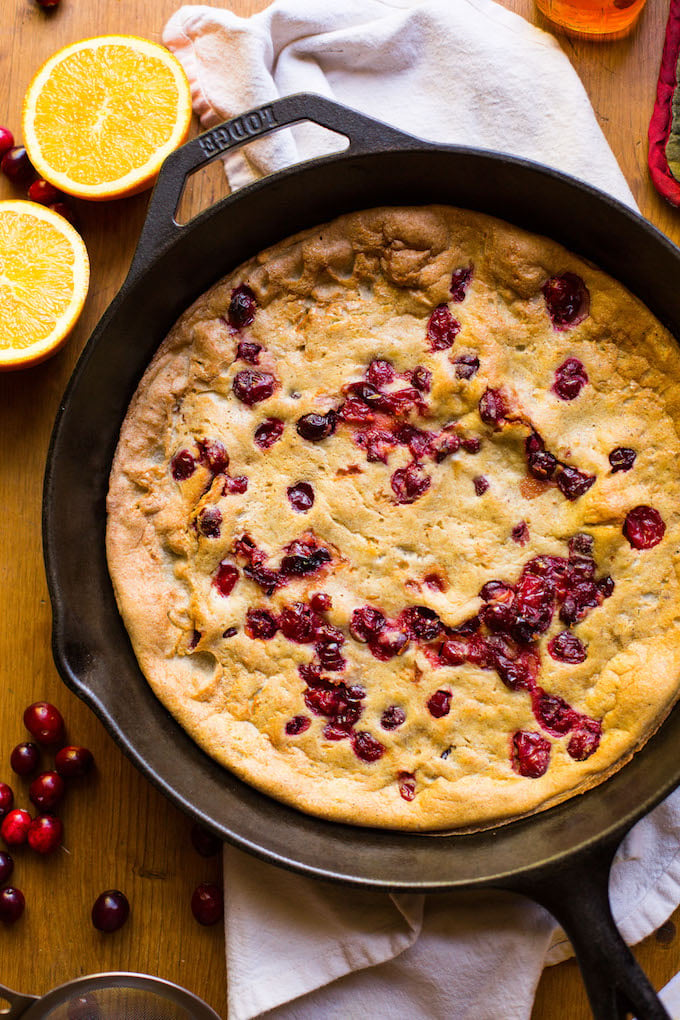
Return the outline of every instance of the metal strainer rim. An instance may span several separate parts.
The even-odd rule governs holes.
[[[81,976],[70,980],[50,990],[42,996],[22,996],[12,992],[12,1007],[8,1013],[2,1014],[9,1020],[19,1016],[27,1020],[40,1020],[46,1015],[45,1010],[62,1005],[66,999],[73,998],[75,994],[99,990],[125,987],[153,992],[180,1006],[192,1007],[194,1020],[222,1020],[216,1012],[203,1000],[187,989],[169,980],[138,972],[122,971],[111,971]],[[17,1013],[14,1007],[24,1002],[26,1007]],[[35,1010],[36,1005],[40,1007],[40,1012]]]

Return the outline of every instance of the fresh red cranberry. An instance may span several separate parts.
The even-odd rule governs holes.
[[[434,441],[434,458],[437,463],[443,462],[447,457],[456,452],[461,446],[461,438],[455,430],[455,426],[446,426]]]
[[[402,798],[409,802],[415,798],[416,788],[416,780],[413,773],[403,771],[398,773],[398,781],[399,791]]]
[[[239,571],[234,565],[226,561],[222,561],[219,565],[216,573],[213,578],[212,583],[222,597],[228,597],[231,593],[239,577]]]
[[[623,527],[623,533],[633,548],[638,549],[649,549],[660,543],[666,530],[666,526],[661,516],[657,510],[647,505],[639,505],[630,510],[626,516]]]
[[[558,465],[557,458],[547,450],[539,449],[528,453],[527,460],[527,464],[530,474],[534,477],[542,481],[548,481],[552,478]]]
[[[381,727],[387,730],[392,730],[396,729],[404,723],[406,719],[406,714],[400,707],[393,705],[383,711],[380,721]]]
[[[199,449],[201,461],[206,464],[210,471],[215,475],[225,472],[229,464],[229,456],[224,445],[220,440],[214,439],[203,439],[198,441],[197,445]]]
[[[23,894],[19,889],[12,887],[6,887],[0,890],[0,921],[6,924],[14,924],[21,916],[25,908],[25,899]]]
[[[26,841],[30,824],[32,820],[30,814],[25,809],[15,808],[7,813],[3,819],[0,828],[0,835],[4,841],[8,846],[18,846],[24,844]]]
[[[429,393],[432,383],[432,372],[423,366],[417,366],[407,374],[412,386],[419,391],[423,393]]]
[[[332,607],[332,599],[330,595],[326,593],[316,593],[311,596],[310,603],[311,607],[314,611],[319,613],[329,611]]]
[[[430,317],[427,328],[427,336],[430,341],[430,351],[446,350],[452,346],[460,330],[460,323],[455,319],[446,305],[442,304],[435,308]]]
[[[549,765],[551,750],[551,743],[540,734],[536,732],[519,730],[512,737],[512,761],[513,767],[521,776],[529,778],[538,778],[545,774]]]
[[[285,728],[286,734],[293,736],[298,735],[306,731],[311,726],[311,721],[308,716],[298,715],[287,721]]]
[[[577,557],[582,556],[586,557],[591,555],[594,547],[594,540],[593,536],[583,533],[578,533],[569,540],[568,546],[570,557]]]
[[[221,536],[222,514],[220,510],[217,506],[206,506],[199,512],[197,520],[197,526],[199,533],[205,537],[217,539]]]
[[[33,819],[28,829],[27,840],[30,847],[37,852],[45,855],[53,852],[60,846],[63,838],[63,824],[59,817],[49,814],[42,814]]]
[[[481,496],[488,490],[490,484],[488,480],[485,476],[477,476],[473,478],[473,483],[476,495]]]
[[[56,771],[47,771],[36,777],[30,785],[29,790],[29,797],[33,804],[41,811],[52,811],[61,801],[65,791],[64,779]]]
[[[315,499],[313,487],[308,482],[299,482],[287,488],[287,494],[289,502],[295,511],[299,513],[307,513],[312,507]]]
[[[462,437],[460,441],[460,445],[463,450],[469,454],[476,455],[480,451],[482,444],[480,437]]]
[[[246,492],[248,488],[248,476],[237,476],[233,477],[229,476],[225,476],[223,491],[223,495],[230,494],[242,494]]]
[[[384,615],[378,610],[369,606],[365,606],[354,610],[351,617],[349,627],[350,633],[355,640],[364,643],[370,641],[380,633],[386,626],[386,621]]]
[[[540,725],[554,735],[561,736],[573,729],[579,718],[578,714],[561,697],[549,694],[538,687],[533,693],[533,707],[536,718]]]
[[[40,759],[40,752],[38,746],[32,742],[22,742],[14,747],[10,756],[10,766],[17,775],[24,776],[30,775],[38,766]]]
[[[440,650],[439,657],[442,664],[451,666],[463,664],[467,659],[468,655],[468,646],[467,641],[463,638],[452,638],[445,641]]]
[[[408,641],[407,636],[400,631],[389,627],[387,627],[369,641],[369,649],[372,655],[380,661],[386,661],[400,654],[404,649]]]
[[[337,414],[341,421],[354,425],[363,425],[370,424],[375,420],[375,416],[368,406],[362,401],[353,397],[349,397],[340,407]]]
[[[385,749],[383,745],[369,733],[366,731],[357,731],[352,736],[352,747],[356,756],[361,760],[366,762],[371,763],[379,759],[383,754]]]
[[[546,281],[542,288],[543,294],[551,321],[555,330],[562,331],[578,324],[589,314],[590,298],[589,292],[583,280],[573,272],[565,272]]]
[[[232,388],[235,395],[239,400],[247,405],[252,406],[269,398],[273,393],[276,386],[276,379],[271,373],[254,369],[246,369],[237,373],[233,379]]]
[[[484,584],[479,594],[484,601],[490,601],[492,600],[506,602],[511,602],[514,597],[514,589],[505,583],[497,580],[490,580]]]
[[[15,146],[6,151],[0,162],[0,169],[15,185],[27,184],[35,174],[34,168],[30,162],[26,149],[22,146]]]
[[[613,593],[615,586],[613,579],[608,574],[597,581],[597,586],[599,591],[603,598],[609,598]]]
[[[4,885],[10,878],[14,867],[14,861],[11,855],[4,851],[0,851],[0,885]]]
[[[254,319],[257,307],[256,299],[252,289],[245,284],[241,284],[232,291],[227,315],[229,324],[236,329],[240,329],[252,323]]]
[[[503,655],[492,651],[490,665],[496,670],[502,682],[511,690],[533,690],[539,667],[539,660],[537,655],[529,650],[523,652],[514,659],[510,659]]]
[[[223,847],[222,841],[212,832],[201,824],[197,822],[192,827],[190,833],[191,844],[194,848],[202,857],[209,858],[217,855]]]
[[[189,650],[193,650],[197,647],[200,642],[202,636],[200,631],[194,629],[188,646]]]
[[[338,672],[343,670],[346,665],[346,661],[341,653],[341,643],[336,641],[326,641],[324,642],[318,642],[315,646],[320,663],[323,669],[330,672]]]
[[[88,774],[94,766],[94,758],[91,751],[87,747],[71,745],[60,749],[55,756],[55,768],[59,775],[65,778],[79,778]]]
[[[382,359],[374,359],[370,364],[366,372],[366,379],[373,385],[379,388],[389,384],[394,381],[395,373],[393,366],[389,361]]]
[[[557,486],[566,498],[572,502],[589,490],[596,480],[596,476],[586,474],[571,466],[566,465],[561,467],[556,477]]]
[[[527,523],[523,520],[513,527],[511,534],[512,541],[522,546],[526,545],[530,538],[529,529]]]
[[[220,921],[223,917],[224,908],[223,893],[219,886],[213,883],[200,883],[194,891],[191,900],[191,910],[195,919],[202,925],[207,926],[213,925]]]
[[[286,638],[299,643],[307,643],[314,639],[318,623],[318,619],[312,610],[302,602],[296,602],[284,607],[279,617],[279,627]]]
[[[78,228],[78,218],[72,206],[63,201],[58,201],[49,205],[48,208],[65,219],[75,227]]]
[[[508,410],[504,396],[500,390],[487,388],[479,401],[479,412],[481,420],[486,424],[497,427],[499,422],[503,420]]]
[[[278,630],[278,623],[272,614],[267,609],[251,609],[246,612],[246,623],[245,628],[247,636],[253,639],[269,640],[275,635]]]
[[[331,409],[324,415],[314,412],[308,414],[303,416],[297,421],[296,428],[299,435],[304,439],[311,442],[319,442],[329,437],[334,433],[336,425],[336,413]]]
[[[262,346],[256,343],[247,341],[240,341],[237,347],[237,358],[252,365],[259,365],[259,356],[262,350]]]
[[[636,459],[636,453],[633,449],[624,447],[617,447],[611,451],[608,458],[612,469],[612,474],[622,471],[627,472],[632,468]]]
[[[414,427],[405,423],[398,425],[394,432],[394,437],[400,445],[404,445],[408,447],[412,455],[415,460],[420,460],[427,456],[432,452],[433,442],[433,433],[428,432]]]
[[[36,0],[39,6],[47,10],[51,10],[59,5],[60,0]]]
[[[32,183],[28,189],[28,198],[32,201],[48,206],[56,202],[59,196],[59,192],[54,185],[40,177]]]
[[[431,572],[423,577],[423,583],[428,587],[436,591],[443,592],[447,591],[449,586],[445,578],[435,572]]]
[[[295,541],[288,546],[286,552],[281,561],[281,572],[285,577],[296,576],[304,576],[315,572],[325,564],[330,562],[332,557],[329,551],[324,548],[318,548],[312,543],[305,541]]]
[[[344,683],[334,684],[324,678],[309,675],[310,671],[306,669],[308,688],[304,694],[305,705],[316,715],[324,715],[330,718],[335,730],[329,739],[342,739],[349,735],[362,713],[361,701],[365,696],[365,690],[358,686],[348,688]],[[329,735],[324,730],[324,736]]]
[[[92,908],[91,917],[94,927],[101,932],[110,933],[117,931],[124,925],[128,918],[130,910],[129,903],[125,894],[118,890],[107,890],[98,896]]]
[[[559,661],[573,664],[583,662],[587,656],[587,650],[585,646],[578,637],[568,631],[562,631],[553,637],[548,643],[548,650],[553,659]]]
[[[565,360],[555,371],[555,380],[551,390],[563,401],[570,401],[576,398],[582,389],[588,382],[588,376],[582,363],[579,359],[572,357]]]
[[[281,436],[284,430],[284,422],[277,418],[271,417],[266,419],[255,429],[254,438],[255,443],[262,449],[268,449],[276,443]]]
[[[14,137],[11,131],[4,127],[0,127],[0,160],[14,145]]]
[[[582,719],[578,726],[572,735],[567,746],[567,752],[574,760],[581,761],[585,760],[589,757],[598,749],[602,732],[601,721],[587,718]]]
[[[453,271],[452,275],[450,288],[451,300],[458,303],[463,301],[466,295],[467,288],[473,273],[473,264],[468,266],[459,268]]]
[[[474,377],[480,366],[480,362],[477,356],[470,354],[463,354],[453,360],[455,376],[460,379],[468,380]]]
[[[234,636],[238,633],[238,628],[233,626],[226,628],[222,635],[224,639],[228,639]]]
[[[430,489],[431,479],[425,472],[421,465],[413,461],[404,468],[396,470],[391,477],[391,486],[398,504],[410,504],[414,502]]]
[[[14,794],[12,788],[7,784],[3,782],[0,782],[0,819],[2,819],[12,808],[14,800]]]
[[[405,609],[401,616],[404,626],[409,637],[429,641],[434,640],[442,631],[443,625],[437,613],[425,606],[413,606]]]
[[[23,716],[24,724],[38,743],[44,745],[53,745],[63,740],[64,734],[64,723],[62,715],[54,705],[44,702],[36,702],[26,709]]]
[[[434,718],[441,718],[449,714],[451,705],[452,693],[447,690],[440,689],[435,692],[430,697],[427,702],[427,706],[430,713]]]
[[[196,471],[196,461],[193,455],[187,449],[182,449],[171,459],[171,473],[173,478],[177,481],[182,481],[187,479]]]

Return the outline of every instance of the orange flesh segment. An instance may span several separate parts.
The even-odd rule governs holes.
[[[131,171],[148,163],[160,147],[167,142],[175,127],[179,97],[177,85],[172,71],[160,60],[126,46],[108,45],[95,49],[81,49],[69,55],[55,68],[38,96],[35,112],[35,133],[40,139],[44,159],[58,172],[81,184],[90,185],[116,181]],[[118,95],[125,82],[134,83],[124,109],[116,111],[109,98]]]
[[[8,212],[0,216],[0,350],[25,349],[48,338],[53,331],[57,322],[66,312],[71,304],[76,286],[75,273],[75,255],[72,245],[51,223],[19,213]]]

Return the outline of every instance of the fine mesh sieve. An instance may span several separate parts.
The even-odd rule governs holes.
[[[20,994],[0,985],[0,1017],[13,1020],[20,1017],[24,1020],[220,1020],[219,1016],[202,1000],[190,992],[171,982],[147,975],[124,972],[109,972],[78,978],[68,982],[40,997]]]

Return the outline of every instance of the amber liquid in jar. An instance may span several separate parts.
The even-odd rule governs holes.
[[[632,28],[647,0],[534,0],[538,9],[559,28],[569,34],[577,37],[593,39],[614,39],[623,37]]]

